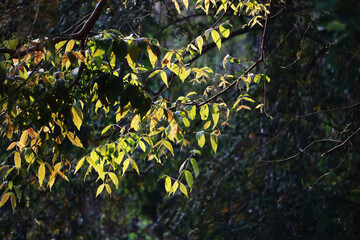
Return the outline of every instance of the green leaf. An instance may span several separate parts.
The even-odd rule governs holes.
[[[217,46],[220,51],[221,48],[221,38],[219,34],[216,30],[212,30],[211,33],[212,38],[214,42]]]
[[[193,183],[194,181],[193,182],[193,177],[190,171],[186,170],[185,173],[185,178],[187,183],[190,188],[192,188]]]
[[[71,114],[73,123],[74,123],[78,130],[80,130],[81,124],[82,126],[83,118],[83,114],[80,108],[74,105],[73,105],[71,109]]]
[[[165,180],[165,189],[168,193],[170,191],[171,187],[171,179],[168,175]]]
[[[196,136],[198,144],[200,147],[201,149],[205,144],[205,136],[204,131],[201,131],[197,133]]]
[[[196,179],[199,174],[199,170],[197,162],[194,158],[191,158],[190,161],[194,171],[195,175]]]
[[[217,152],[218,143],[218,139],[217,135],[213,134],[210,134],[210,140],[212,148],[215,153]]]
[[[254,78],[254,83],[259,83],[261,79],[261,75],[256,75]]]

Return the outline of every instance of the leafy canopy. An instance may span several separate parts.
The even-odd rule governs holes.
[[[94,32],[94,26],[104,10],[107,0],[100,0],[92,12],[68,30],[57,36],[40,36],[34,39],[15,34],[9,38],[2,38],[0,45],[0,116],[1,120],[0,133],[2,140],[7,143],[6,157],[1,159],[1,184],[2,194],[0,207],[10,200],[13,209],[21,198],[19,186],[29,179],[34,187],[41,189],[47,188],[51,190],[59,176],[69,182],[70,173],[81,174],[85,177],[94,176],[98,185],[96,197],[105,190],[111,195],[113,187],[118,188],[120,179],[131,170],[140,175],[144,170],[138,167],[146,160],[161,165],[176,154],[182,154],[186,156],[179,166],[177,177],[170,173],[161,172],[159,178],[163,179],[165,190],[170,196],[180,191],[187,197],[200,170],[196,158],[205,146],[209,146],[215,154],[218,150],[218,138],[221,133],[221,126],[227,125],[231,112],[264,109],[264,103],[256,103],[248,94],[249,88],[263,81],[269,82],[271,78],[260,72],[265,61],[264,53],[268,22],[272,6],[271,2],[249,1],[199,0],[195,3],[184,0],[172,2],[178,14],[185,14],[189,11],[204,14],[215,20],[212,26],[202,29],[201,33],[178,43],[161,45],[159,40],[151,36],[125,35],[113,29]],[[258,48],[261,54],[257,60],[245,64],[240,71],[233,73],[233,66],[244,64],[224,48],[224,41],[255,28],[263,28],[263,36]],[[225,56],[221,63],[222,69],[196,64],[196,60],[215,46]],[[233,25],[225,16],[245,17],[246,21],[243,25]],[[229,100],[225,96],[229,89],[237,89],[237,97]],[[179,85],[184,89],[182,93],[170,91]],[[96,135],[99,141],[90,141],[90,137]],[[121,8],[126,8],[130,3],[124,2]]]

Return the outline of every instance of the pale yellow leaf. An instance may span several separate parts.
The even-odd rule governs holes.
[[[83,114],[80,108],[74,105],[73,107],[72,105],[71,112],[72,120],[75,125],[76,126],[79,131],[81,126],[82,125],[83,119]]]
[[[99,186],[96,193],[96,197],[102,192],[104,188],[104,184],[103,184]]]
[[[108,173],[108,174],[110,178],[116,187],[117,189],[118,187],[119,182],[118,178],[115,173],[111,172]]]
[[[46,169],[45,168],[45,164],[43,163],[41,163],[38,170],[38,178],[40,187],[42,186],[44,178],[45,178],[45,173]]]
[[[21,166],[21,157],[19,152],[15,152],[14,157],[15,168],[16,167],[18,170]]]

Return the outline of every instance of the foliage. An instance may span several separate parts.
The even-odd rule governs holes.
[[[345,1],[288,3],[279,1],[206,1],[174,1],[170,4],[160,1],[120,3],[100,1],[97,6],[81,2],[79,9],[87,19],[72,26],[65,10],[72,7],[71,1],[56,2],[51,6],[41,1],[30,2],[36,14],[27,13],[26,8],[13,8],[32,19],[10,33],[3,34],[1,45],[1,83],[0,88],[2,148],[1,159],[2,185],[1,210],[13,209],[13,218],[22,220],[6,226],[22,230],[15,234],[20,238],[85,236],[89,237],[116,236],[123,238],[165,237],[219,239],[239,234],[245,238],[342,238],[348,233],[347,238],[357,238],[358,172],[356,138],[358,132],[359,98],[354,79],[359,79],[358,51],[359,31],[354,23],[359,4],[354,2],[350,5]],[[53,19],[38,17],[55,10],[55,4],[59,7],[59,27]],[[88,228],[101,227],[107,233],[93,232]],[[120,219],[121,225],[115,230],[107,229]],[[47,211],[39,216],[41,201]],[[4,20],[16,22],[16,18],[10,14]],[[32,224],[27,218],[32,215],[38,216]],[[52,204],[63,207],[59,210],[51,208]],[[58,211],[66,215],[56,218]],[[20,31],[31,33],[24,37]],[[70,212],[71,220],[65,217]]]

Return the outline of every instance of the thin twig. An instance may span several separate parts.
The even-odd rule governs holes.
[[[283,159],[277,160],[263,160],[260,162],[273,163],[284,162],[292,159],[295,158],[303,153],[309,148],[313,145],[320,142],[340,142],[339,140],[329,139],[323,139],[319,140],[316,140],[312,142],[303,149],[302,149],[297,153],[289,157]]]
[[[359,128],[353,133],[345,140],[340,144],[328,150],[321,155],[323,157],[331,152],[332,152],[342,147],[343,146],[353,138],[354,136],[360,132],[360,128]]]

